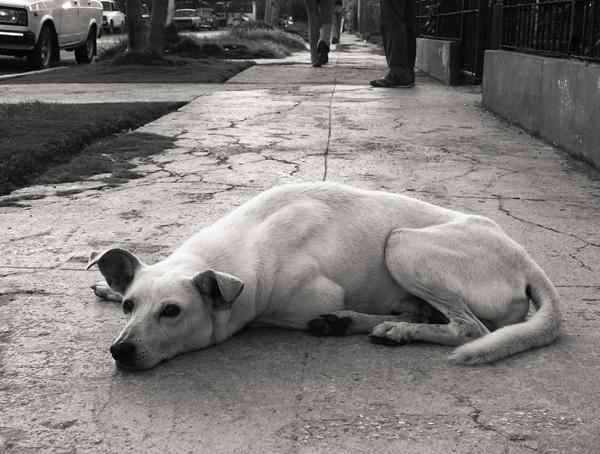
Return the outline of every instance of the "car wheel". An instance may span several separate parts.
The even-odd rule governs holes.
[[[45,69],[49,67],[54,57],[54,38],[50,28],[46,25],[44,25],[41,30],[38,40],[34,48],[27,56],[28,65],[33,69]]]
[[[86,40],[85,44],[75,49],[75,58],[78,64],[88,64],[92,61],[96,51],[96,34],[94,29],[90,29],[88,36]]]

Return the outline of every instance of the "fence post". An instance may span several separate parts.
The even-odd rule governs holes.
[[[489,41],[488,48],[493,50],[496,49],[500,49],[502,44],[502,37],[503,5],[503,0],[490,0],[491,12],[492,19],[491,22],[490,37]]]

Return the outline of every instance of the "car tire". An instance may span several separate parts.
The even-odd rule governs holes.
[[[34,69],[45,69],[50,66],[54,58],[54,36],[49,26],[43,25],[36,44],[34,48],[27,56],[28,66]]]
[[[87,64],[91,63],[96,52],[96,34],[93,28],[89,32],[85,44],[79,47],[74,50],[76,62],[79,64]]]

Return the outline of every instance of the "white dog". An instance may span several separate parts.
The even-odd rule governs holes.
[[[114,248],[103,253],[92,253],[88,267],[97,264],[108,285],[122,301],[128,323],[110,348],[119,367],[144,370],[183,352],[197,350],[223,341],[248,325],[308,329],[320,336],[370,332],[374,341],[393,344],[417,341],[459,346],[452,355],[453,361],[473,364],[493,361],[555,340],[560,324],[558,293],[539,266],[491,220],[438,207],[422,201],[392,193],[362,190],[331,183],[285,185],[266,191],[192,237],[166,259],[154,265],[146,265],[128,251]],[[531,302],[538,310],[525,321]],[[95,291],[100,294],[106,291],[99,286]]]

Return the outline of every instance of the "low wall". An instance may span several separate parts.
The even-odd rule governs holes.
[[[600,168],[600,65],[583,63],[575,60],[552,58],[499,50],[485,51],[483,82],[483,105],[509,121],[519,125],[531,132]]]
[[[443,40],[423,38],[417,38],[416,70],[417,69],[436,79],[447,85],[457,85],[461,83],[460,60],[460,43],[456,41]]]

